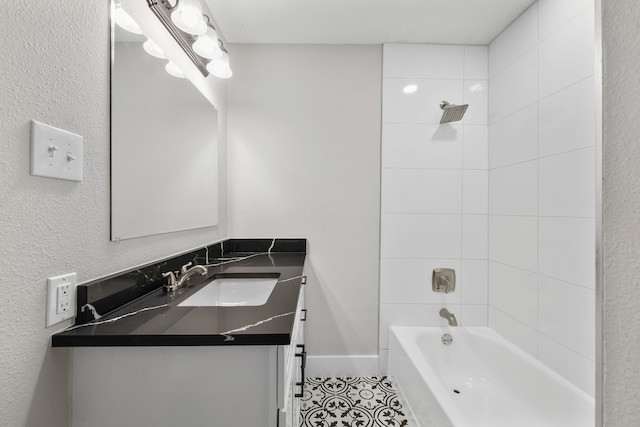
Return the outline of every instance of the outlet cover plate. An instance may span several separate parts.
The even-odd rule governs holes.
[[[47,279],[47,297],[46,320],[46,326],[48,327],[68,319],[75,317],[76,313],[76,272],[53,277]],[[68,287],[66,298],[69,302],[67,309],[63,311],[58,310],[58,303],[61,297],[59,289],[63,287]]]
[[[32,120],[31,125],[31,175],[74,181],[83,181],[83,140],[82,136]]]

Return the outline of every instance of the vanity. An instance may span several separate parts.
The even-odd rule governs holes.
[[[299,401],[303,394],[306,353],[304,345],[304,291],[306,280],[303,272],[306,250],[305,239],[232,239],[79,286],[76,325],[51,337],[53,347],[73,347],[72,378],[73,395],[72,402],[72,427],[155,426],[159,427],[192,426],[252,426],[281,427],[298,425]],[[169,282],[169,273],[189,264],[208,267],[206,275],[194,274],[176,292],[165,292],[162,287]]]

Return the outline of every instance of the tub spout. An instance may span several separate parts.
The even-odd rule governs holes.
[[[439,313],[441,317],[447,319],[449,326],[458,326],[457,320],[456,319],[453,313],[449,312],[446,308],[442,308]]]

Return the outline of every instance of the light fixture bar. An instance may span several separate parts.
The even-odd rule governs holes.
[[[196,54],[192,48],[193,38],[181,30],[172,22],[171,17],[172,8],[168,1],[169,0],[146,0],[150,8],[188,56],[204,77],[208,76],[209,72],[206,67],[207,60]]]

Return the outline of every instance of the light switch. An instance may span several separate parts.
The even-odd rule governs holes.
[[[72,181],[83,181],[83,140],[82,136],[32,120],[31,125],[31,175],[41,176]]]

